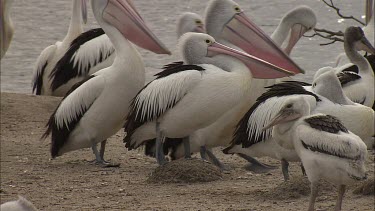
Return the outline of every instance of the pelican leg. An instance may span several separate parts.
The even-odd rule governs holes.
[[[282,172],[284,177],[284,181],[288,181],[289,179],[289,173],[288,171],[289,163],[284,159],[281,160],[282,168]]]
[[[100,152],[100,156],[103,161],[106,162],[108,162],[104,160],[105,147],[106,145],[107,140],[105,140],[101,142]]]
[[[218,167],[223,171],[229,171],[231,168],[230,167],[225,165],[214,155],[210,149],[206,149],[206,153],[210,159],[213,164]]]
[[[242,158],[248,161],[250,163],[244,167],[246,170],[258,173],[265,173],[273,169],[277,168],[277,167],[261,163],[259,161],[252,157],[244,154],[238,153],[237,155]]]
[[[156,130],[157,134],[156,141],[156,149],[155,156],[157,161],[159,165],[163,165],[167,163],[167,162],[164,155],[163,146],[164,137],[161,131],[160,130],[159,124],[157,121],[156,126]]]
[[[191,159],[191,154],[190,145],[189,136],[183,138],[183,143],[185,151],[185,159]]]
[[[338,196],[337,201],[335,207],[335,211],[341,211],[342,203],[346,187],[345,185],[340,185],[338,189]]]
[[[207,149],[206,146],[201,146],[200,149],[200,155],[202,159],[203,160],[207,161],[207,155],[206,157],[207,153]]]
[[[314,207],[316,198],[318,193],[318,184],[314,182],[312,182],[311,185],[311,193],[309,205],[308,211],[314,211]]]
[[[97,148],[97,144],[93,144],[92,146],[92,150],[94,154],[96,159],[94,160],[96,164],[98,164],[102,167],[118,167],[121,165],[119,164],[113,164],[104,160],[103,158],[104,154],[105,146],[105,142],[104,145],[104,149],[102,150],[103,143],[101,143],[101,148],[100,153]],[[103,150],[103,155],[102,153]]]

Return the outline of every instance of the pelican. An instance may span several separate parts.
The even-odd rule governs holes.
[[[204,33],[205,31],[205,29],[202,17],[195,13],[187,12],[186,12],[182,14],[181,15],[178,20],[177,25],[177,36],[178,38],[182,36],[184,34],[188,32],[195,32]]]
[[[324,114],[318,114],[310,115],[310,104],[302,97],[292,97],[283,103],[282,108],[266,128],[273,126],[272,134],[277,143],[285,148],[295,150],[302,162],[308,178],[311,183],[311,193],[309,207],[308,211],[313,211],[316,198],[318,194],[318,184],[321,179],[331,182],[338,186],[338,198],[335,206],[335,210],[341,210],[343,198],[346,186],[355,182],[367,179],[365,164],[365,160],[367,156],[367,149],[361,138],[349,131],[342,123],[339,119],[333,116]]]
[[[276,144],[272,134],[272,129],[263,131],[263,126],[267,125],[280,109],[285,101],[294,96],[300,96],[305,98],[310,104],[310,109],[312,113],[323,113],[336,116],[343,122],[346,127],[365,140],[371,141],[371,137],[374,133],[374,111],[370,108],[353,102],[346,97],[341,87],[340,83],[333,70],[325,73],[315,79],[312,86],[299,82],[285,82],[274,85],[258,99],[256,104],[250,109],[238,124],[231,145],[222,151],[226,154],[242,153],[251,156],[259,157],[268,156],[282,161],[283,176],[285,180],[289,180],[288,167],[288,162],[298,162],[299,158],[296,153],[291,150],[283,148]]]
[[[36,207],[29,201],[23,197],[22,196],[18,196],[18,200],[16,201],[12,201],[1,204],[0,209],[0,210],[7,211],[37,211]]]
[[[0,32],[1,50],[0,59],[2,59],[9,47],[14,33],[14,26],[9,14],[10,12],[11,5],[13,2],[13,0],[1,0],[0,3],[1,18],[0,23]]]
[[[365,10],[366,18],[366,26],[362,28],[365,34],[365,35],[370,41],[373,46],[375,45],[374,28],[375,23],[374,19],[374,6],[375,8],[374,1],[372,0],[366,0],[366,12]]]
[[[343,83],[342,84],[345,94],[353,101],[367,106],[372,108],[374,101],[374,73],[372,68],[367,59],[366,59],[357,51],[362,50],[375,55],[375,49],[367,39],[364,34],[362,29],[359,27],[349,27],[345,30],[344,37],[344,46],[346,54],[350,60],[354,64],[348,64],[342,67],[337,69],[338,76]],[[327,69],[323,68],[316,73],[314,77],[318,76]],[[358,71],[353,70],[353,65],[357,65]]]
[[[176,138],[183,138],[186,159],[190,157],[189,140],[189,134],[212,123],[226,111],[236,105],[249,90],[253,75],[264,78],[289,76],[295,74],[263,60],[216,42],[214,38],[206,34],[196,33],[187,33],[179,39],[180,52],[186,64],[177,63],[169,65],[167,69],[157,75],[158,77],[143,88],[133,100],[130,112],[125,125],[126,136],[124,140],[128,149],[134,149],[139,147],[147,140],[156,138],[156,157],[159,165],[166,163],[162,147],[163,137]],[[196,116],[200,118],[190,118]]]
[[[211,148],[221,146],[227,146],[230,142],[236,125],[246,112],[252,105],[255,102],[256,98],[264,92],[264,87],[272,85],[277,81],[273,79],[264,80],[258,79],[253,79],[251,86],[251,93],[244,97],[240,104],[224,114],[223,116],[214,123],[205,128],[195,131],[191,136],[191,152],[200,152],[202,157],[205,157],[206,153],[213,162],[217,164],[223,169],[225,168],[216,157],[215,158],[208,148]],[[316,24],[316,16],[312,9],[306,6],[299,6],[287,13],[281,20],[278,26],[271,37],[275,42],[277,46],[281,46],[285,43],[285,50],[288,54],[301,36],[302,36],[304,32],[313,28]],[[225,19],[219,19],[220,16],[224,7],[230,8],[239,7],[237,4],[228,4],[229,1],[212,1],[206,12],[206,25],[208,34],[214,35],[222,39],[228,37],[226,30],[220,34],[218,33],[216,28],[223,28],[223,25],[229,20]],[[181,144],[179,147],[174,147],[170,155],[175,158],[179,158],[183,157],[183,148]],[[243,155],[239,155],[252,163],[254,168],[262,168],[266,166],[249,157]],[[247,36],[250,43],[257,42],[257,45],[261,47],[261,43],[251,35],[251,32],[247,32]],[[240,48],[244,47],[244,50],[249,49],[247,46],[236,44]],[[229,41],[225,41],[224,42],[229,43]]]
[[[51,95],[49,75],[50,75],[54,67],[59,60],[67,52],[70,47],[73,40],[83,32],[82,22],[87,23],[87,13],[86,0],[72,0],[72,14],[68,31],[63,41],[59,41],[43,50],[37,60],[34,69],[34,75],[32,83],[33,85],[33,92],[37,95]]]
[[[104,159],[104,154],[106,139],[117,132],[124,125],[126,116],[131,100],[143,86],[145,82],[145,71],[142,59],[132,42],[141,47],[159,54],[171,54],[168,50],[156,37],[145,24],[142,18],[134,6],[132,0],[104,0],[102,1],[91,1],[94,15],[97,21],[106,33],[116,49],[116,57],[114,63],[109,67],[99,71],[74,86],[64,98],[50,118],[47,130],[43,136],[43,139],[52,133],[52,139],[51,154],[53,158],[60,156],[67,152],[84,148],[92,147],[97,163],[104,165],[109,164]],[[101,141],[101,148],[99,153],[96,145]]]

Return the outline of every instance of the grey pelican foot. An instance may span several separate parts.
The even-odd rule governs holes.
[[[254,172],[257,173],[265,173],[270,172],[268,171],[278,168],[275,166],[273,166],[261,163],[259,161],[252,157],[242,154],[236,154],[240,157],[248,161],[250,163],[246,165],[245,166],[244,168],[248,171]]]
[[[159,123],[157,121],[156,126],[156,133],[157,131],[156,144],[155,155],[157,162],[159,165],[160,166],[164,165],[164,164],[168,163],[166,159],[165,158],[163,147],[164,137],[159,127]]]
[[[213,164],[219,168],[221,169],[219,170],[225,171],[229,171],[232,169],[229,166],[225,165],[213,154],[211,150],[206,148],[206,153],[211,161],[212,163]]]
[[[288,181],[289,179],[289,173],[288,171],[289,163],[284,159],[281,160],[282,168],[282,172],[284,177],[284,181]]]
[[[95,156],[95,161],[94,159],[95,164],[99,165],[100,166],[105,168],[110,167],[118,167],[121,165],[118,163],[112,163],[104,160],[104,154],[106,142],[106,140],[105,139],[102,143],[101,141],[101,145],[100,154],[97,148],[97,146],[95,143],[92,147],[93,152]]]

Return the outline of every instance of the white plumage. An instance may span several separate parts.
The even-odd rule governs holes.
[[[0,24],[0,44],[1,50],[0,55],[0,59],[2,59],[9,47],[13,37],[14,31],[14,26],[13,22],[10,17],[10,13],[11,5],[13,2],[13,0],[1,0],[0,3],[1,12],[0,17],[1,15]]]
[[[0,210],[5,211],[37,211],[36,207],[29,201],[23,197],[22,196],[18,196],[18,200],[16,201],[12,201],[1,204],[0,209]]]

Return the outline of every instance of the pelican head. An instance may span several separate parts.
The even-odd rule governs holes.
[[[313,92],[320,95],[325,97],[331,101],[335,103],[342,104],[342,105],[351,104],[355,104],[353,103],[349,103],[351,102],[345,95],[342,89],[342,88],[341,84],[332,67],[325,67],[327,68],[323,74],[314,79],[312,86],[312,88]]]
[[[310,7],[306,6],[302,5],[304,6],[299,6],[295,8],[290,11],[282,18],[281,22],[286,24],[286,26],[289,30],[290,27],[290,34],[288,44],[285,49],[285,52],[289,55],[291,51],[300,38],[308,31],[314,28],[317,22],[317,20],[316,16],[314,12]]]
[[[212,36],[202,33],[198,33],[188,32],[181,37],[179,41],[179,46],[182,56],[184,60],[187,64],[212,64],[222,68],[222,66],[226,66],[226,61],[222,61],[222,57],[219,58],[215,56],[222,55],[226,55],[241,61],[248,67],[252,74],[271,74],[271,75],[266,75],[263,77],[272,77],[273,73],[277,75],[279,73],[292,75],[293,73],[271,64],[268,62],[246,53],[229,47],[225,45],[218,43]],[[261,69],[261,73],[253,71],[257,71]],[[269,71],[262,71],[266,69]]]
[[[239,5],[232,0],[211,0],[207,7],[205,15],[205,22],[207,33],[209,34],[218,40],[224,40],[240,48],[247,53],[269,62],[275,65],[288,70],[296,74],[305,72],[287,56],[272,40],[269,36],[247,17]],[[285,77],[286,75],[281,74],[277,77]],[[253,75],[256,78],[262,78],[261,76]]]
[[[178,20],[177,27],[177,31],[178,37],[179,37],[188,32],[192,32],[205,33],[205,27],[203,21],[203,20],[198,14],[189,12],[186,12],[182,14]]]
[[[124,37],[140,47],[151,51],[158,54],[171,54],[170,52],[163,44],[151,31],[146,25],[143,19],[135,8],[133,2],[130,0],[94,0],[96,1],[91,1],[94,14],[98,22],[105,26],[104,30],[109,29],[113,29],[113,27],[121,33],[123,37]]]
[[[310,105],[309,103],[304,97],[300,96],[293,96],[286,100],[283,104],[281,109],[280,110],[267,126],[266,126],[262,129],[265,130],[279,124],[287,123],[293,121],[297,120],[302,117],[310,114]]]
[[[359,27],[348,27],[345,31],[344,36],[345,44],[349,45],[350,46],[354,46],[354,48],[358,51],[363,50],[371,54],[375,54],[375,49],[368,40],[365,36],[363,30]]]

